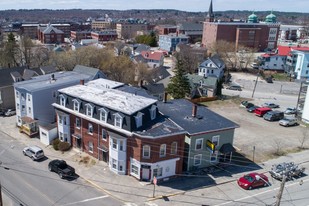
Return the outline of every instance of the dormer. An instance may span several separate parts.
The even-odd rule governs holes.
[[[157,106],[156,105],[152,105],[150,109],[149,108],[150,114],[151,121],[152,119],[153,121],[156,117],[157,110]]]
[[[118,113],[114,114],[114,126],[120,128],[122,128],[123,122],[123,118],[124,118],[122,114]]]
[[[137,128],[141,127],[143,122],[142,123],[143,117],[144,114],[142,112],[138,112],[136,116],[135,117],[136,126]]]
[[[87,103],[86,105],[85,103],[86,111],[86,115],[90,117],[94,116],[93,115],[94,107],[94,105]]]
[[[101,108],[99,109],[100,113],[100,121],[107,122],[109,110],[105,108]]]
[[[81,104],[81,101],[77,99],[73,99],[72,102],[73,100],[73,110],[79,112]]]
[[[67,98],[64,94],[60,94],[62,95],[59,95],[59,103],[60,105],[65,107],[66,106],[66,102]]]

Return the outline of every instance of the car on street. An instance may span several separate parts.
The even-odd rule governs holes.
[[[267,102],[263,104],[262,107],[275,108],[279,108],[280,106],[279,105],[274,103]]]
[[[66,162],[67,161],[56,159],[49,162],[48,167],[49,171],[57,173],[61,179],[66,178],[73,178],[75,175],[75,169],[67,164]]]
[[[260,107],[255,105],[254,106],[247,108],[247,111],[251,113],[253,113],[255,110],[256,109]]]
[[[260,187],[264,186],[265,187],[269,185],[270,185],[269,182],[268,178],[266,175],[259,173],[254,172],[247,174],[239,178],[237,182],[239,186],[243,188],[243,189],[250,190],[254,188]]]
[[[242,91],[241,86],[237,85],[233,85],[226,87],[226,89],[231,90],[233,90]]]
[[[279,121],[279,125],[287,127],[290,126],[294,126],[298,125],[297,119],[292,117],[286,117],[284,118]]]
[[[290,115],[291,114],[296,114],[297,111],[296,108],[287,108],[284,112],[284,114]]]
[[[16,114],[16,110],[14,109],[8,109],[6,113],[5,112],[5,116],[8,116],[6,117],[12,116]]]
[[[26,156],[30,157],[33,161],[38,160],[39,160],[45,157],[43,150],[40,147],[36,146],[28,146],[30,147],[25,147],[23,150],[23,154]]]

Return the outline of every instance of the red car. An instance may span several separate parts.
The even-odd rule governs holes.
[[[243,177],[239,178],[237,182],[239,186],[245,189],[250,190],[254,188],[264,186],[264,187],[269,185],[268,178],[266,175],[258,173],[253,172],[245,175]]]

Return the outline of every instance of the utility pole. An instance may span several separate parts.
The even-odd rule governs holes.
[[[253,98],[255,90],[257,85],[259,75],[260,71],[257,75],[257,76],[254,87],[252,95],[252,99]]]
[[[284,188],[286,180],[286,174],[284,174],[283,177],[280,187],[279,192],[277,196],[277,198],[275,206],[280,206],[280,204]]]
[[[0,183],[0,206],[3,206],[2,195],[2,190],[1,181]]]

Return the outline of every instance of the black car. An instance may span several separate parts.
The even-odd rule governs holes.
[[[75,176],[75,169],[67,164],[64,160],[60,160],[56,159],[57,160],[51,160],[53,161],[49,162],[48,167],[49,171],[54,172],[56,172],[59,176],[60,178],[71,177],[71,178]]]
[[[256,110],[255,109],[259,108],[259,106],[254,105],[248,108],[247,109],[248,112],[252,113]]]

